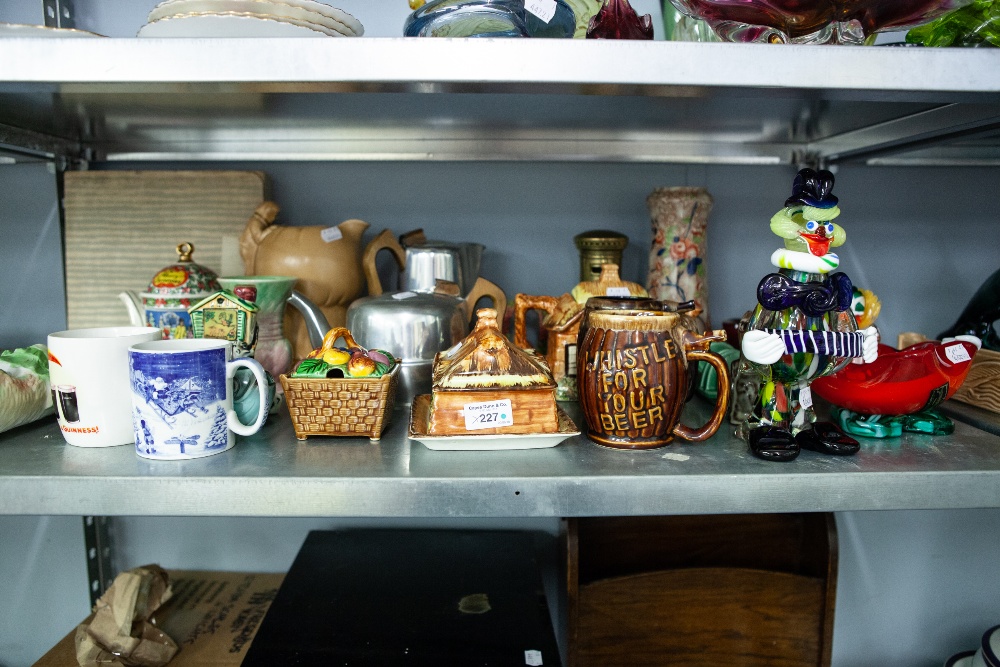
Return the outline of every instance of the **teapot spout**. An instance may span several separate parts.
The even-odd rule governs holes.
[[[129,316],[131,325],[138,327],[146,326],[141,313],[141,307],[138,295],[134,292],[128,291],[123,291],[118,294],[119,298],[125,306]]]
[[[315,349],[322,347],[325,335],[331,327],[326,316],[321,309],[299,292],[293,290],[286,302],[296,308],[302,315],[305,322],[311,345]]]

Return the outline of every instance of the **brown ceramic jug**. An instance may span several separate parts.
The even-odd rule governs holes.
[[[590,313],[589,325],[579,349],[578,390],[590,438],[602,445],[622,449],[651,449],[669,444],[676,437],[697,443],[711,437],[718,429],[726,412],[729,395],[729,369],[725,359],[707,349],[711,342],[725,340],[724,331],[700,336],[686,328],[678,313],[646,311],[598,311]],[[689,363],[704,361],[711,364],[719,374],[719,392],[712,418],[703,426],[695,430],[678,422],[687,395]]]
[[[240,240],[240,249],[246,275],[281,275],[297,277],[296,290],[320,309],[332,328],[346,325],[346,313],[348,305],[360,296],[365,285],[361,262],[361,238],[369,224],[360,220],[347,220],[335,226],[290,226],[273,224],[280,209],[274,202],[263,202],[255,211],[246,226]],[[285,308],[284,331],[293,344],[295,359],[303,359],[313,348],[305,321],[294,308]]]

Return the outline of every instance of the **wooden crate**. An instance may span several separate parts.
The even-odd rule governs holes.
[[[767,665],[771,667],[829,666],[831,656],[837,568],[837,541],[833,514],[799,514],[605,518],[570,519],[567,525],[568,655],[570,667],[595,667],[683,665],[687,667],[730,665]]]

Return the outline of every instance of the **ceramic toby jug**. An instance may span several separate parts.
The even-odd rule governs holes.
[[[580,401],[587,423],[589,437],[600,444],[618,449],[651,449],[669,444],[676,437],[697,443],[711,437],[721,424],[727,408],[729,393],[729,369],[725,359],[707,349],[711,342],[726,339],[722,331],[700,336],[685,328],[679,313],[648,311],[597,311],[590,313],[590,322],[578,352],[580,368],[578,382]],[[718,371],[720,388],[713,413],[709,421],[699,428],[692,428],[678,422],[688,391],[690,366],[697,361],[707,361]]]
[[[369,224],[360,220],[347,220],[335,226],[287,226],[274,223],[280,208],[276,203],[267,201],[260,204],[248,222],[240,239],[240,250],[247,275],[296,276],[298,280],[295,289],[322,311],[331,327],[345,326],[348,305],[361,295],[364,285],[361,263],[361,238]],[[295,358],[302,359],[313,349],[306,323],[295,310],[285,309],[284,331],[293,344]]]

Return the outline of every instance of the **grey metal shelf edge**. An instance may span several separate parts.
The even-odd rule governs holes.
[[[287,414],[278,414],[259,435],[240,440],[234,450],[206,458],[179,462],[153,462],[138,458],[131,445],[97,450],[67,446],[50,418],[0,436],[0,514],[174,515],[179,516],[476,517],[607,516],[757,512],[967,508],[1000,507],[1000,437],[957,421],[954,435],[938,437],[911,435],[889,440],[866,440],[858,456],[841,458],[805,452],[792,464],[776,464],[757,460],[727,429],[704,444],[676,444],[648,452],[610,451],[579,435],[550,449],[494,452],[434,452],[407,438],[408,410],[398,410],[380,443],[359,439],[325,438],[295,441]],[[690,424],[707,417],[706,406],[696,405],[684,419]]]
[[[914,150],[913,164],[963,164],[1000,164],[1000,142],[993,131],[1000,125],[1000,55],[995,50],[794,46],[557,40],[359,38],[339,40],[248,39],[0,39],[0,143],[13,155],[104,161],[200,160],[528,160],[766,164],[852,161],[905,164]],[[944,153],[927,149],[947,145]]]

